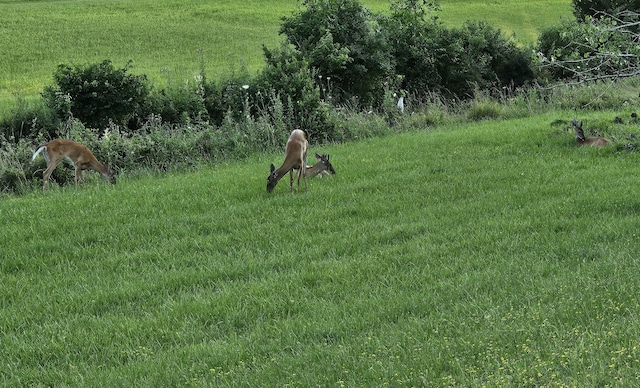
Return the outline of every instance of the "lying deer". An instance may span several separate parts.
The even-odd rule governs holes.
[[[572,122],[575,132],[575,139],[577,144],[580,145],[590,146],[597,147],[602,147],[611,145],[610,141],[602,137],[585,137],[584,132],[582,126],[582,120],[579,124],[575,117]]]
[[[293,169],[297,170],[298,193],[300,190],[300,178],[304,180],[305,191],[307,191],[306,172],[306,167],[308,144],[305,134],[302,130],[297,129],[292,131],[285,148],[285,160],[277,170],[273,164],[270,165],[270,174],[267,183],[267,192],[272,192],[280,179],[288,172],[290,176],[290,191],[293,192]]]
[[[32,162],[42,151],[47,164],[47,167],[43,174],[43,189],[47,190],[50,176],[60,162],[64,160],[75,167],[75,183],[77,188],[78,181],[84,181],[82,170],[91,169],[100,173],[106,180],[112,184],[116,184],[116,179],[113,173],[107,164],[100,163],[93,154],[86,146],[68,139],[56,139],[39,147],[32,156]]]
[[[322,155],[315,153],[315,157],[317,158],[318,162],[312,166],[306,165],[306,178],[312,178],[318,175],[322,177],[322,176],[336,174],[335,170],[331,164],[329,160],[329,154],[322,154]]]

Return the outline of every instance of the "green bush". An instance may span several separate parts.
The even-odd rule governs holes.
[[[159,115],[164,122],[175,124],[186,124],[196,121],[206,121],[210,118],[206,108],[205,97],[204,77],[198,76],[192,81],[171,84],[157,92],[150,93],[144,118],[151,114]]]
[[[43,97],[45,102],[64,120],[72,116],[80,120],[88,127],[98,129],[106,127],[110,121],[127,126],[131,120],[136,120],[138,115],[143,109],[149,95],[146,76],[128,74],[129,64],[121,69],[116,69],[108,59],[100,63],[81,66],[59,65],[54,75],[55,85],[44,88]]]
[[[202,83],[204,98],[204,106],[212,125],[218,126],[222,125],[226,117],[230,114],[234,120],[242,120],[243,112],[249,94],[253,93],[255,88],[249,88],[251,84],[255,84],[254,78],[244,66],[239,69],[231,68],[229,75],[223,75],[217,80],[209,80],[203,72],[203,79]]]
[[[436,66],[441,79],[440,92],[447,94],[456,98],[465,99],[473,96],[475,90],[499,90],[504,87],[520,87],[533,80],[534,76],[530,55],[505,38],[499,30],[483,22],[466,22],[461,28],[453,29],[439,29],[436,44],[437,48],[436,61]]]
[[[299,128],[305,130],[308,137],[317,141],[330,141],[339,140],[339,135],[329,118],[329,108],[326,103],[322,101],[319,88],[315,82],[316,72],[296,49],[287,44],[283,44],[280,48],[271,50],[264,48],[266,64],[256,80],[256,89],[253,93],[253,101],[252,106],[261,110],[261,115],[269,117],[272,123],[285,125],[287,133],[294,129]]]
[[[303,4],[305,8],[283,19],[280,32],[286,36],[287,42],[295,46],[312,68],[317,69],[318,76],[330,80],[333,97],[339,104],[354,97],[358,98],[363,106],[381,104],[384,92],[384,83],[391,73],[391,60],[389,48],[384,31],[368,9],[356,0],[305,0]]]
[[[438,23],[435,17],[429,18],[428,8],[424,8],[422,0],[404,0],[392,2],[390,16],[379,16],[380,21],[386,31],[390,49],[394,61],[395,81],[401,85],[390,85],[390,88],[404,89],[409,93],[421,98],[428,95],[432,91],[440,90],[442,77],[437,67],[437,38],[444,27]]]

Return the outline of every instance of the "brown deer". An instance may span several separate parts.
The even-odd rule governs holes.
[[[612,143],[608,140],[602,137],[585,137],[584,132],[582,126],[583,125],[582,121],[578,122],[575,117],[572,122],[575,132],[575,140],[578,145],[583,145],[587,146],[600,147],[610,146]]]
[[[39,153],[43,152],[47,165],[47,167],[43,174],[43,189],[47,190],[50,176],[58,164],[64,160],[75,167],[75,183],[77,188],[78,181],[84,181],[82,173],[82,170],[91,169],[100,173],[106,180],[112,184],[116,184],[116,179],[113,173],[107,164],[100,163],[93,154],[86,146],[68,139],[57,139],[40,146],[34,153],[32,157],[32,162],[37,157]]]
[[[300,178],[304,180],[305,191],[307,191],[306,172],[306,167],[308,144],[304,131],[297,129],[292,131],[285,147],[285,160],[277,170],[273,164],[270,165],[270,174],[267,181],[267,192],[271,193],[281,178],[288,172],[290,176],[290,191],[293,192],[293,169],[298,170],[297,174],[298,192],[300,191]]]
[[[315,156],[318,162],[312,166],[306,165],[306,177],[309,179],[319,175],[320,177],[325,176],[332,175],[336,173],[334,168],[330,162],[328,154],[322,154],[322,155],[315,153]]]

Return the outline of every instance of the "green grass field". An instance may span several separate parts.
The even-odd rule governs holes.
[[[571,134],[550,123],[572,117],[576,112],[553,112],[525,119],[450,125],[376,139],[310,149],[330,153],[337,175],[311,181],[308,193],[290,195],[285,178],[270,196],[265,191],[268,164],[281,162],[283,154],[258,155],[246,162],[218,165],[193,173],[120,180],[111,187],[95,175],[82,189],[58,188],[0,200],[0,312],[0,385],[13,386],[634,386],[640,381],[638,243],[640,154],[614,149],[576,148]],[[613,119],[615,112],[584,115],[584,121]]]
[[[526,118],[468,123],[452,119],[435,128],[415,128],[411,132],[357,142],[311,147],[311,152],[330,153],[337,175],[310,181],[308,193],[290,194],[286,177],[269,196],[265,190],[269,164],[282,162],[283,154],[259,154],[243,162],[220,163],[189,173],[122,176],[113,187],[91,172],[82,188],[60,187],[0,199],[0,386],[351,386],[637,386],[640,382],[640,287],[638,249],[640,153],[624,151],[625,134],[611,133],[618,146],[605,149],[576,148],[572,134],[556,122],[579,116],[589,128],[636,111],[632,105],[619,112],[552,111]],[[224,71],[243,59],[252,70],[261,67],[261,44],[276,44],[279,18],[294,9],[296,2],[252,2],[86,1],[0,1],[0,49],[13,55],[0,55],[0,103],[13,100],[13,93],[37,94],[60,62],[96,62],[108,57],[118,66],[133,59],[134,70],[158,80],[187,77],[197,71],[202,57],[209,73]],[[495,23],[527,44],[533,41],[538,28],[570,14],[570,1],[495,2],[442,1],[441,19],[450,26],[474,16]],[[370,2],[375,10],[386,10],[386,2]],[[635,83],[626,91],[636,97]]]
[[[192,0],[185,2],[146,0],[128,1],[116,0],[34,1],[0,0],[0,95],[0,116],[7,113],[15,104],[15,95],[30,99],[36,98],[45,86],[52,82],[57,65],[95,63],[108,59],[120,68],[132,60],[134,74],[147,74],[156,85],[160,86],[169,81],[189,79],[200,71],[201,64],[212,78],[245,64],[252,71],[258,71],[263,64],[262,46],[275,47],[281,39],[278,32],[282,17],[290,15],[296,8],[297,2],[292,0],[281,1],[251,0],[240,3],[229,0],[218,1]],[[537,0],[524,3],[509,1],[442,1],[439,17],[446,25],[457,26],[467,19],[486,20],[500,28],[507,34],[514,33],[521,44],[534,44],[539,28],[556,23],[563,17],[571,17],[571,3],[567,0]],[[389,9],[389,1],[367,0],[362,3],[376,12],[383,12]]]

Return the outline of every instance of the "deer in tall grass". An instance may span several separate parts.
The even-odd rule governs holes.
[[[112,184],[116,184],[116,179],[113,173],[107,164],[100,163],[93,154],[86,146],[68,139],[56,139],[40,146],[34,153],[32,157],[32,162],[42,152],[47,163],[47,167],[43,174],[43,190],[47,190],[50,176],[60,162],[64,160],[75,167],[75,183],[77,188],[78,181],[84,181],[82,171],[89,169],[96,171],[102,175],[106,180]]]
[[[335,174],[336,172],[329,160],[329,154],[321,154],[315,153],[315,156],[318,161],[312,166],[306,165],[306,174],[307,180],[316,176],[321,176],[319,177]]]
[[[578,122],[575,117],[572,122],[573,128],[574,126],[576,144],[581,145],[597,147],[601,147],[610,146],[612,143],[608,140],[602,137],[594,137],[590,136],[585,138],[584,132],[582,126],[583,125],[582,121]]]
[[[276,169],[273,163],[270,166],[270,174],[267,180],[267,192],[271,193],[281,178],[288,172],[290,176],[290,191],[293,192],[293,169],[298,170],[297,175],[298,193],[300,190],[300,178],[304,180],[305,191],[307,191],[306,172],[306,168],[308,144],[304,131],[297,129],[292,131],[285,147],[285,159],[281,166]]]

